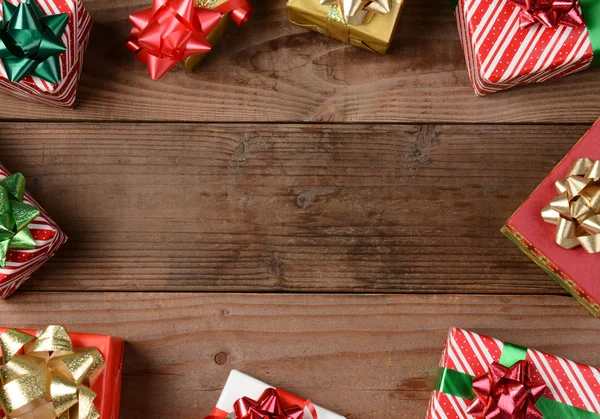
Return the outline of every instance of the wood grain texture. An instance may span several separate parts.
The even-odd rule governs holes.
[[[51,322],[61,324],[73,331],[106,334],[126,338],[121,419],[197,419],[209,414],[231,369],[239,369],[273,385],[283,387],[352,419],[366,419],[384,415],[395,418],[412,419],[424,417],[448,329],[457,326],[596,366],[600,365],[600,323],[569,297],[511,296],[488,298],[469,296],[260,295],[108,293],[22,293],[0,304],[2,326],[42,328]]]
[[[230,31],[196,73],[188,76],[181,70],[170,73],[158,82],[150,80],[144,67],[124,48],[130,28],[128,13],[150,6],[150,0],[83,0],[95,21],[82,79],[77,111],[63,111],[0,96],[0,119],[77,120],[229,121],[264,122],[432,122],[576,123],[591,124],[600,114],[600,81],[598,70],[578,74],[559,81],[517,89],[487,98],[476,98],[470,84],[450,3],[446,0],[408,1],[389,55],[381,57],[294,26],[289,23],[284,0],[253,0],[257,12],[246,26]]]
[[[583,126],[282,125],[122,124],[21,123],[0,125],[0,160],[13,171],[22,171],[29,179],[28,188],[71,237],[66,246],[23,288],[31,290],[259,291],[469,293],[564,293],[560,288],[499,233],[501,226],[589,127]]]

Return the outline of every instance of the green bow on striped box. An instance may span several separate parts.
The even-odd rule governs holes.
[[[24,203],[25,186],[26,182],[25,177],[20,173],[16,173],[0,181],[0,268],[5,268],[8,251],[12,249],[35,249],[36,243],[28,226],[40,213],[39,209],[34,206]]]
[[[2,1],[2,20],[0,24],[0,60],[5,68],[8,79],[14,82],[19,82],[25,77],[31,75],[36,76],[51,83],[58,83],[61,79],[59,56],[67,49],[61,38],[69,20],[69,15],[65,13],[47,16],[33,0],[28,0],[15,6],[7,0]]]

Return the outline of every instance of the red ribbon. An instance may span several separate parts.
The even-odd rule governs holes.
[[[207,53],[212,48],[206,38],[214,29],[224,14],[230,13],[231,17],[239,26],[247,21],[253,10],[247,0],[229,0],[212,9],[194,6],[194,0],[153,0],[153,7],[130,14],[130,19],[133,25],[127,48],[137,54],[137,58],[144,64],[147,64],[150,77],[155,80],[159,79],[182,59],[198,54]]]
[[[304,415],[304,409],[307,407],[314,419],[318,419],[318,415],[314,406],[310,400],[304,400],[296,396],[281,389],[267,388],[257,401],[246,397],[237,400],[234,404],[234,409],[235,419],[303,419]],[[204,419],[223,419],[219,416],[213,414]]]
[[[538,23],[541,23],[548,27],[554,27],[561,25],[576,27],[583,24],[584,20],[580,10],[578,0],[509,0],[522,9],[520,15],[520,28],[526,29]]]
[[[544,382],[534,382],[529,379],[530,373],[530,363],[524,360],[516,363],[510,368],[504,366],[496,362],[492,363],[489,372],[473,379],[473,390],[477,397],[466,412],[476,418],[493,419],[542,419],[543,415],[534,405],[542,395],[546,387]]]

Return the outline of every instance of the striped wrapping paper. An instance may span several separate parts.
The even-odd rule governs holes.
[[[31,196],[27,191],[24,198],[24,202],[37,207],[40,211],[40,216],[28,225],[37,245],[35,249],[29,250],[9,250],[7,257],[7,262],[5,268],[0,269],[0,299],[5,299],[8,297],[53,255],[67,240],[66,236],[49,216]],[[10,176],[10,172],[0,163],[0,179]]]
[[[527,360],[532,366],[532,381],[543,381],[547,387],[542,397],[597,414],[600,413],[600,373],[598,369],[531,349],[527,349]],[[504,346],[502,341],[457,328],[453,328],[449,333],[441,361],[440,367],[449,369],[474,376],[479,376],[487,372],[492,362],[499,362]],[[431,399],[426,419],[473,419],[466,412],[472,401],[447,394],[436,390]]]
[[[84,57],[92,25],[92,21],[90,16],[80,0],[36,0],[36,2],[47,15],[66,13],[70,15],[69,22],[61,39],[67,47],[67,51],[60,56],[60,62],[62,78],[58,84],[52,84],[34,76],[27,76],[19,83],[15,83],[8,80],[4,68],[0,62],[0,90],[15,96],[54,106],[73,109],[75,101],[78,84],[82,69]],[[20,0],[0,0],[0,4],[4,1],[8,1],[14,5],[18,4]],[[0,17],[2,12],[0,7]]]
[[[462,44],[471,80],[477,95],[482,96],[513,87],[535,82],[542,82],[588,69],[592,63],[594,54],[588,28],[583,25],[573,28],[563,25],[553,28],[538,24],[528,29],[520,29],[519,24],[519,13],[521,9],[508,0],[459,0],[455,12]]]

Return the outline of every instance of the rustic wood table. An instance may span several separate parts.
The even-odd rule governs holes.
[[[109,334],[127,339],[121,418],[193,419],[211,412],[230,369],[236,368],[297,393],[352,419],[384,416],[411,419],[424,417],[447,330],[455,325],[599,366],[600,324],[499,233],[503,223],[600,115],[600,72],[592,71],[479,99],[472,92],[452,13],[447,0],[409,0],[390,54],[382,58],[288,24],[284,0],[257,0],[255,17],[245,27],[230,31],[194,75],[175,70],[156,83],[123,47],[129,30],[128,14],[149,5],[149,0],[86,0],[85,4],[95,20],[76,111],[61,111],[1,96],[0,101],[0,160],[12,171],[22,171],[29,179],[28,188],[70,236],[68,244],[10,299],[0,304],[1,325],[31,327],[60,323],[75,331]]]

